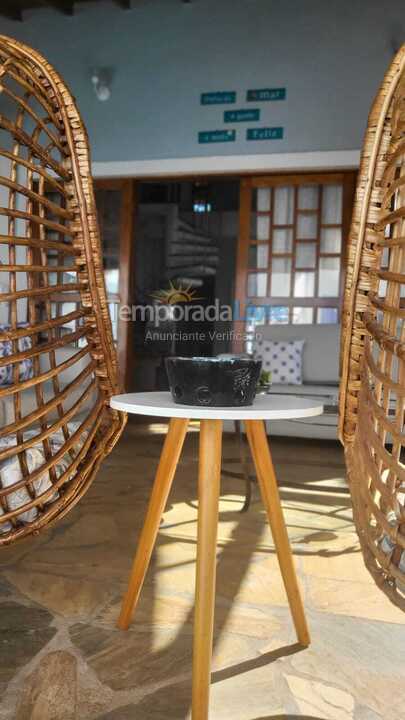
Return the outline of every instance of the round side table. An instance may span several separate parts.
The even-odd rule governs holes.
[[[282,510],[264,420],[292,419],[318,415],[323,412],[323,406],[315,400],[286,396],[258,396],[252,406],[244,408],[214,408],[174,404],[169,392],[149,392],[119,395],[111,398],[111,407],[129,413],[170,418],[169,428],[162,451],[144,524],[133,563],[128,588],[124,598],[118,623],[120,629],[128,629],[134,609],[137,603],[148,567],[190,419],[200,419],[200,444],[199,453],[197,553],[193,656],[192,720],[208,720],[215,594],[216,550],[221,467],[222,421],[227,419],[245,422],[246,432],[273,538],[295,628],[300,645],[309,646],[310,639]]]

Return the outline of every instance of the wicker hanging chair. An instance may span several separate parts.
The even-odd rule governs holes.
[[[356,524],[366,564],[377,583],[395,604],[405,610],[405,435],[404,420],[405,398],[405,44],[393,60],[371,109],[364,143],[349,244],[342,335],[341,360],[340,433],[345,449]]]
[[[73,98],[59,76],[40,54],[15,40],[0,36],[0,445],[0,544],[7,544],[40,530],[67,513],[87,490],[102,460],[110,451],[123,429],[125,417],[109,408],[109,397],[118,390],[116,377],[117,369],[103,275],[102,260],[91,175],[87,135]]]

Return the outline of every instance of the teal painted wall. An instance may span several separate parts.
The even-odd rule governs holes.
[[[40,50],[62,74],[76,96],[89,131],[94,161],[139,160],[198,156],[356,149],[360,147],[370,102],[393,54],[392,44],[405,41],[405,17],[403,0],[204,0],[185,4],[178,0],[132,0],[133,9],[124,12],[109,1],[77,6],[73,17],[66,17],[51,9],[27,12],[23,24],[0,18],[0,31],[24,41]],[[237,123],[237,141],[233,143],[198,145],[198,131],[223,128],[223,107],[200,107],[200,92],[219,90],[237,90],[241,98],[248,87],[287,87],[286,102],[262,103],[262,125],[284,126],[284,140],[245,141],[245,124]],[[98,102],[91,85],[90,76],[92,66],[112,66],[114,70],[111,100],[105,103]]]

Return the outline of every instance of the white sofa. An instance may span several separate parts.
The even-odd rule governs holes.
[[[339,356],[340,326],[334,324],[304,325],[265,325],[256,327],[256,336],[261,335],[263,339],[282,340],[305,339],[303,350],[303,385],[286,385],[276,384],[272,386],[271,393],[288,394],[304,397],[316,397],[322,399],[326,411],[323,415],[299,420],[275,421],[271,423],[271,434],[276,435],[328,439],[337,439],[339,372]],[[269,422],[267,428],[270,433]]]

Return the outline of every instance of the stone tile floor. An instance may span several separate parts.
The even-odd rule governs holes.
[[[127,634],[114,627],[166,428],[156,424],[149,429],[131,424],[85,498],[61,523],[37,538],[1,551],[0,613],[0,720],[185,720],[190,717],[192,630],[196,519],[196,463],[198,440],[196,428],[189,433],[135,620]],[[248,514],[240,514],[243,483],[229,474],[238,470],[235,440],[231,434],[224,439],[224,470],[220,514],[214,660],[210,715],[215,720],[405,720],[405,617],[376,587],[364,567],[352,521],[349,496],[336,491],[345,487],[343,453],[337,443],[275,439],[272,445],[284,509],[312,635],[312,644],[306,651],[297,646],[271,537],[257,491]]]

